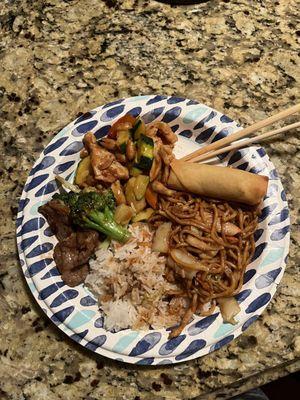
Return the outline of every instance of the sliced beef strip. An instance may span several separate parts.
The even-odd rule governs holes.
[[[71,225],[71,221],[69,217],[69,208],[60,201],[56,200],[52,200],[40,207],[39,210],[47,220],[52,231],[56,235],[58,242],[55,247],[53,257],[57,267],[62,276],[63,281],[70,286],[76,286],[84,281],[88,273],[88,261],[90,257],[95,251],[99,242],[99,236],[98,232],[89,229],[85,230],[79,229],[75,231],[75,228]]]
[[[68,286],[73,287],[78,285],[84,282],[88,274],[89,270],[88,264],[84,264],[70,271],[65,271],[62,275],[62,279]]]
[[[83,231],[73,232],[69,237],[61,241],[55,246],[54,253],[54,258],[56,265],[62,275],[66,271],[71,271],[75,268],[87,263],[90,257],[95,251],[97,247],[99,240],[99,236],[97,232],[92,230],[85,230]]]
[[[44,205],[39,207],[38,211],[45,217],[49,225],[51,230],[56,236],[59,241],[66,238],[72,234],[73,230],[71,226],[71,222],[69,216],[69,208],[62,203],[61,201],[57,200],[52,200]]]

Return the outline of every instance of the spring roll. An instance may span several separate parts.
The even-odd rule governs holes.
[[[177,190],[184,190],[198,195],[242,203],[250,205],[256,205],[260,203],[267,191],[268,181],[268,177],[255,174],[233,168],[217,166],[205,164],[200,164],[177,160],[174,160],[171,164],[171,169],[167,184],[168,187]]]

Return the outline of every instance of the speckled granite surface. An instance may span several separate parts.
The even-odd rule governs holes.
[[[288,267],[276,295],[263,315],[239,338],[224,348],[200,359],[170,367],[146,368],[119,364],[86,351],[64,336],[39,310],[24,282],[16,256],[14,219],[23,185],[36,157],[57,131],[80,113],[113,99],[132,95],[156,93],[180,95],[196,99],[218,109],[245,124],[249,124],[274,112],[299,102],[299,32],[296,28],[298,18],[296,0],[258,1],[210,1],[200,5],[173,7],[153,1],[49,0],[2,0],[0,6],[0,220],[0,398],[13,400],[146,399],[205,399],[226,398],[299,369],[300,346],[299,301],[300,294],[299,247],[300,236],[296,225],[299,209],[299,154],[297,148],[299,141],[294,132],[286,136],[286,141],[274,140],[265,146],[282,179],[290,205],[293,227]]]

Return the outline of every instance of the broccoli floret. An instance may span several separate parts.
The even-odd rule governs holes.
[[[93,191],[89,192],[80,192],[79,194],[72,192],[54,195],[54,198],[61,200],[70,208],[70,216],[73,223],[84,228],[94,229],[105,234],[111,238],[121,242],[125,242],[129,239],[130,235],[127,229],[115,222],[114,217],[115,202],[113,194],[111,190],[107,190],[101,194]]]
[[[64,203],[71,208],[71,206],[77,202],[78,198],[78,193],[70,192],[64,192],[60,193],[56,193],[53,195],[53,199],[62,201]]]

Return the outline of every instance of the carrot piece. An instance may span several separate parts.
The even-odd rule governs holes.
[[[148,186],[145,193],[145,198],[147,202],[153,209],[157,209],[158,195],[156,192],[155,193],[149,184]]]

